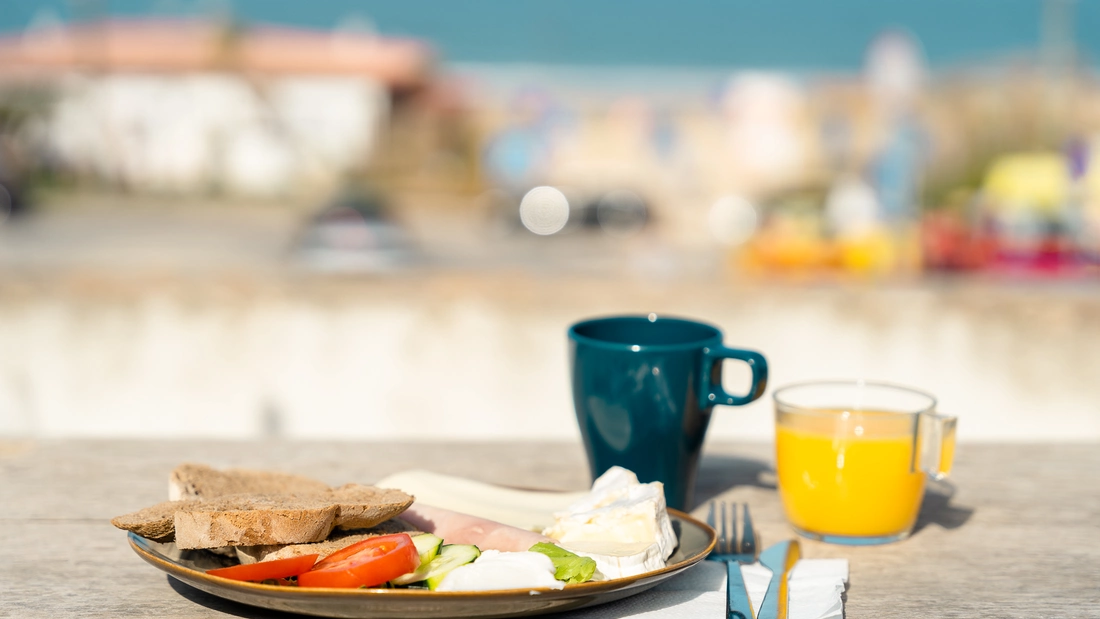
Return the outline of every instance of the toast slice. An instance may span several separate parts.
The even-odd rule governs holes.
[[[174,540],[175,534],[174,516],[177,511],[193,508],[198,505],[199,501],[191,500],[189,501],[167,501],[127,514],[113,518],[110,523],[120,529],[132,532],[142,537],[159,542],[169,542]]]
[[[331,490],[323,495],[331,499],[339,508],[335,521],[335,526],[345,530],[370,528],[385,522],[405,511],[413,502],[413,497],[400,490],[386,489],[356,484],[347,484]]]
[[[371,537],[401,533],[407,533],[414,535],[420,532],[416,527],[404,521],[398,517],[384,522],[368,529],[334,530],[326,540],[314,543],[249,546],[236,546],[236,555],[240,563],[244,564],[295,557],[310,554],[319,554],[321,559],[345,547]]]
[[[361,529],[373,527],[404,511],[412,502],[412,497],[404,492],[350,483],[335,489],[313,478],[281,472],[240,469],[217,470],[206,465],[187,463],[173,469],[169,482],[169,500],[192,499],[210,499],[232,494],[244,493],[266,495],[321,496],[334,501],[339,507],[334,524],[341,529]]]
[[[111,520],[114,526],[157,541],[174,540],[179,549],[206,549],[230,546],[246,546],[311,543],[325,540],[335,527],[354,529],[373,527],[402,513],[413,503],[413,497],[400,491],[350,484],[341,488],[301,494],[234,494],[197,499],[164,502]]]
[[[179,549],[215,548],[226,546],[313,542],[325,539],[332,530],[339,507],[331,501],[318,497],[299,498],[287,495],[269,495],[235,494],[208,500],[167,501],[111,520],[114,526],[159,541],[174,540]]]
[[[170,474],[169,483],[169,500],[208,499],[231,494],[297,495],[322,493],[329,490],[329,486],[323,482],[304,476],[274,471],[265,471],[235,468],[231,469],[219,470],[203,464],[186,463],[176,467]]]
[[[232,495],[200,502],[188,509],[176,511],[174,515],[175,544],[180,549],[216,548],[226,546],[312,542],[324,540],[332,531],[339,507],[323,499],[254,495]]]

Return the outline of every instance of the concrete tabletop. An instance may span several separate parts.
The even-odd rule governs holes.
[[[168,471],[181,462],[280,469],[310,475],[331,483],[370,482],[403,470],[421,468],[497,483],[578,491],[589,485],[581,446],[570,443],[353,443],[69,440],[59,441],[0,441],[0,617],[289,617],[223,600],[178,583],[139,559],[130,549],[123,533],[107,523],[110,518],[166,499]],[[811,558],[847,557],[851,566],[846,608],[847,619],[926,616],[1100,618],[1100,444],[965,444],[959,446],[951,484],[934,484],[929,490],[913,537],[889,546],[853,548],[802,540],[804,556]],[[775,490],[771,446],[763,443],[711,443],[706,444],[693,515],[704,517],[706,500],[717,497],[750,503],[764,545],[793,536],[785,522]]]

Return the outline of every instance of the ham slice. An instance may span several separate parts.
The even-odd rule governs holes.
[[[541,542],[557,543],[552,539],[534,532],[518,528],[483,518],[432,506],[417,502],[401,514],[400,518],[422,531],[431,533],[443,539],[447,544],[467,544],[476,545],[480,550],[517,551],[525,551],[535,544]]]

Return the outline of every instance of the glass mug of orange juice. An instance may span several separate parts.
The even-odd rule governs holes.
[[[913,389],[888,384],[860,381],[828,381],[794,384],[774,391],[776,418],[776,464],[779,492],[788,520],[802,536],[839,544],[881,544],[903,539],[909,536],[917,518],[927,477],[944,478],[950,471],[954,451],[956,418],[935,413],[935,397]]]

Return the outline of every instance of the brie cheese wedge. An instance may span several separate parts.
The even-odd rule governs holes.
[[[562,511],[555,514],[555,523],[544,530],[543,534],[556,540],[566,549],[597,560],[598,569],[609,578],[638,574],[662,567],[675,550],[678,542],[669,519],[664,499],[663,484],[656,482],[641,484],[633,473],[621,467],[613,467],[595,481],[591,492]]]
[[[639,575],[649,571],[665,567],[666,563],[659,545],[655,543],[648,544],[641,542],[628,543],[608,541],[573,541],[559,543],[562,547],[578,555],[592,558],[596,563],[598,572],[606,578],[618,578]]]

